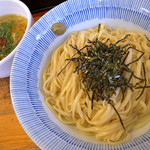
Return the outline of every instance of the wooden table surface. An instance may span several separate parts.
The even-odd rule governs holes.
[[[11,99],[10,94],[9,84],[10,78],[8,77],[6,78],[4,78],[0,79],[0,150],[39,150],[39,149],[26,133],[23,129],[18,120],[15,113],[13,108]],[[35,22],[49,10],[44,10],[46,11],[43,11],[35,13],[32,14],[35,21]]]

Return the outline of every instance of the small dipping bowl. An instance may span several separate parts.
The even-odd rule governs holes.
[[[0,16],[12,14],[20,15],[26,17],[27,19],[27,26],[23,37],[25,36],[25,35],[31,26],[33,25],[34,21],[34,20],[30,11],[28,7],[22,2],[18,0],[0,0]],[[1,60],[0,61],[0,78],[8,77],[10,75],[11,67],[13,60],[15,54],[19,46],[22,41],[22,38],[18,45],[15,48],[15,49],[4,58]]]

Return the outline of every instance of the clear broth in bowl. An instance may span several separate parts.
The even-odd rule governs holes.
[[[23,16],[14,14],[10,14],[8,15],[0,16],[0,60],[1,60],[7,56],[18,44],[22,38],[25,32],[27,25],[27,18],[26,18]]]

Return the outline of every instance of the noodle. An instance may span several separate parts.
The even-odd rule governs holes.
[[[45,97],[45,101],[48,107],[53,110],[56,114],[59,120],[66,124],[75,124],[79,130],[88,133],[92,133],[96,139],[101,140],[110,144],[118,144],[126,141],[131,138],[130,131],[136,129],[145,125],[148,121],[148,117],[140,122],[139,119],[145,116],[150,113],[150,93],[148,92],[149,88],[145,88],[141,97],[136,101],[137,96],[141,93],[142,89],[137,89],[133,91],[128,88],[124,94],[124,99],[121,103],[122,95],[121,88],[117,88],[116,94],[112,94],[110,98],[113,100],[114,106],[119,113],[125,127],[125,130],[121,125],[119,119],[116,113],[111,105],[105,100],[93,101],[93,109],[91,109],[91,102],[87,94],[83,88],[82,84],[80,80],[81,74],[73,73],[76,67],[76,64],[72,62],[68,63],[69,62],[64,60],[71,58],[77,52],[70,45],[79,47],[77,48],[81,50],[84,46],[89,44],[87,40],[94,41],[97,37],[99,41],[103,41],[109,38],[108,45],[115,43],[129,34],[131,35],[118,43],[118,45],[122,47],[127,44],[129,44],[134,48],[143,51],[144,55],[136,62],[131,64],[130,67],[136,76],[142,79],[144,75],[142,65],[143,62],[145,66],[146,77],[147,81],[146,80],[147,85],[150,85],[150,68],[149,66],[150,62],[149,58],[150,54],[150,44],[146,37],[141,33],[134,33],[130,31],[125,31],[121,29],[114,30],[107,26],[101,23],[101,30],[97,34],[98,28],[90,29],[86,31],[73,32],[64,43],[53,52],[51,59],[48,63],[43,73],[43,92]],[[128,64],[141,56],[135,49],[130,49],[130,53],[126,59],[126,64]],[[132,78],[131,81],[134,86],[138,80],[137,78]],[[129,78],[129,74],[125,73],[125,77]],[[67,65],[65,69],[62,68]],[[60,73],[61,69],[63,71]]]

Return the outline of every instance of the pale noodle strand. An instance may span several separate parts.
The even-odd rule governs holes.
[[[121,29],[114,30],[107,26],[102,23],[99,34],[97,32],[99,28],[90,29],[86,31],[73,32],[63,44],[53,52],[51,59],[48,63],[43,73],[43,92],[45,97],[45,101],[47,105],[50,109],[54,111],[59,120],[66,124],[75,124],[79,130],[85,133],[92,133],[98,140],[102,140],[110,144],[119,144],[128,140],[131,138],[130,131],[141,127],[145,125],[149,120],[147,116],[150,112],[150,94],[149,89],[145,89],[143,94],[137,101],[136,99],[141,93],[142,89],[137,89],[133,92],[128,88],[125,93],[123,102],[121,102],[122,97],[122,93],[119,87],[116,91],[116,95],[114,94],[110,97],[114,101],[114,105],[121,117],[125,126],[126,130],[124,130],[120,123],[119,119],[114,109],[105,100],[93,101],[93,109],[91,109],[91,102],[88,97],[86,93],[83,89],[83,86],[80,80],[80,75],[73,73],[76,66],[76,64],[72,62],[57,76],[58,74],[69,61],[64,60],[71,58],[77,51],[69,45],[76,46],[80,49],[87,45],[89,40],[93,41],[97,38],[103,42],[109,39],[106,44],[114,43],[123,38],[128,34],[131,34],[127,38],[117,44],[120,46],[124,46],[128,44],[133,47],[144,52],[144,56],[138,61],[134,63],[129,66],[136,76],[140,78],[144,77],[142,63],[146,64],[145,65],[146,75],[147,81],[147,85],[150,85],[150,58],[149,60],[150,52],[150,45],[148,41],[145,36],[141,33],[134,33],[130,31],[125,31]],[[142,54],[133,49],[129,49],[129,54],[125,62],[127,64],[139,58],[138,57]],[[135,78],[131,78],[132,85],[135,85],[139,80]],[[126,77],[129,78],[131,74],[125,72]],[[141,122],[139,121],[141,117]]]

